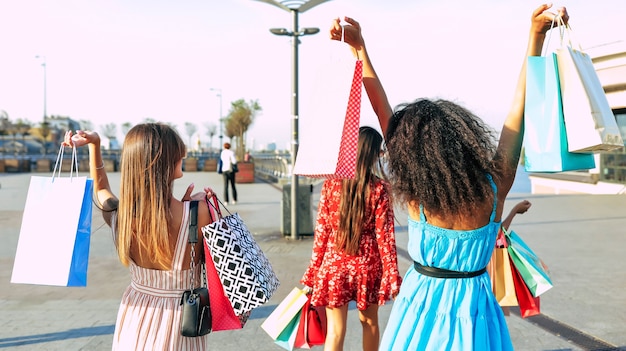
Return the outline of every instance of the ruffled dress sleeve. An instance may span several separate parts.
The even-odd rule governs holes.
[[[327,181],[323,184],[318,207],[318,212],[314,232],[314,244],[310,263],[301,280],[300,283],[309,287],[313,287],[319,270],[324,258],[329,236],[332,230],[330,205],[329,201],[332,196],[330,182]]]

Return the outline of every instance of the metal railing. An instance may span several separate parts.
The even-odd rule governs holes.
[[[285,157],[277,155],[256,155],[254,157],[255,171],[256,175],[267,180],[275,182],[281,182],[288,181],[291,175],[291,165],[289,159]]]

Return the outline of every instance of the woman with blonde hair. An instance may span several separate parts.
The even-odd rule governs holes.
[[[200,337],[183,337],[180,330],[182,293],[193,283],[196,288],[200,285],[202,272],[200,263],[203,258],[202,240],[193,246],[195,268],[191,271],[192,247],[188,242],[190,211],[190,202],[176,199],[173,195],[174,180],[182,177],[182,161],[186,154],[186,147],[177,133],[166,124],[148,123],[134,126],[126,135],[121,154],[120,197],[116,197],[112,192],[101,154],[100,137],[96,132],[80,131],[66,133],[64,145],[76,147],[87,145],[89,150],[90,175],[94,182],[94,201],[101,210],[105,221],[112,229],[119,259],[130,271],[131,283],[124,293],[118,313],[113,342],[113,350],[206,350],[208,335]],[[198,211],[198,238],[202,238],[201,228],[211,222],[208,206],[200,200]],[[188,198],[194,186],[190,186],[183,198]],[[202,195],[212,192],[208,187]]]

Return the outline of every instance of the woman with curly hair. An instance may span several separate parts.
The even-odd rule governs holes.
[[[512,344],[504,316],[492,292],[490,280],[485,268],[489,262],[500,226],[504,202],[515,178],[522,142],[526,78],[526,67],[522,66],[512,105],[497,144],[494,133],[481,119],[463,107],[446,100],[419,99],[412,103],[402,104],[392,111],[366,51],[359,24],[346,17],[345,40],[364,61],[363,83],[385,134],[389,160],[388,169],[395,200],[408,208],[408,250],[414,262],[405,275],[381,341],[380,350],[512,350]],[[564,7],[554,14],[547,11],[552,5],[542,5],[533,11],[526,56],[540,56],[544,40],[555,16],[561,16],[567,24],[568,16]],[[333,39],[340,40],[342,27],[337,23]]]

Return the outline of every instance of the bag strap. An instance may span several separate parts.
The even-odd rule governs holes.
[[[216,195],[212,195],[211,197],[206,196],[206,201],[215,211],[220,219],[223,217],[221,212],[220,205],[227,211],[229,215],[233,215],[232,214]],[[215,221],[217,219],[211,219]]]
[[[195,254],[195,245],[198,241],[198,226],[197,222],[198,208],[198,201],[191,201],[190,206],[188,240],[190,247],[190,254],[191,258],[190,263],[190,290],[193,291],[194,289]]]
[[[198,201],[190,201],[190,211],[189,230],[188,241],[190,244],[194,244],[198,242],[198,226],[197,222],[198,208]]]

